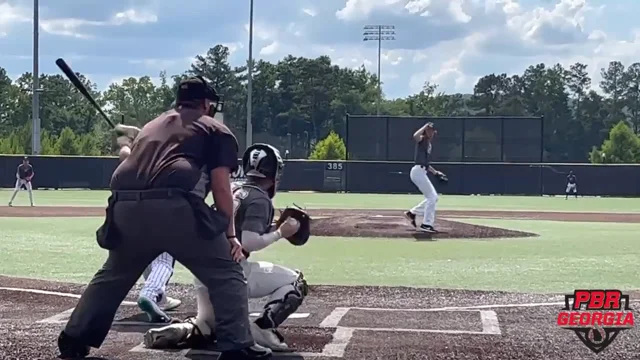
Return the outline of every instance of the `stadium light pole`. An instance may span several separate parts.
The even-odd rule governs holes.
[[[40,93],[39,76],[39,0],[33,0],[33,56],[32,101],[32,155],[38,155],[40,152],[40,138],[39,97]]]
[[[377,71],[378,83],[377,115],[380,115],[380,106],[382,97],[381,84],[381,55],[382,41],[391,41],[395,40],[395,26],[391,25],[366,25],[364,28],[363,37],[363,41],[377,41],[378,43]]]
[[[253,26],[254,0],[250,0],[249,30],[248,56],[247,67],[247,114],[246,137],[246,141],[245,148],[250,146],[252,143],[252,87],[253,65]]]

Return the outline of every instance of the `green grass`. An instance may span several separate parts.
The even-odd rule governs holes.
[[[445,210],[449,209],[466,210],[513,210],[603,212],[640,212],[640,199],[632,198],[607,198],[589,197],[566,200],[562,197],[465,196],[442,195],[439,200],[438,209]],[[310,208],[329,208],[392,209],[406,209],[411,207],[421,200],[421,195],[344,194],[318,193],[287,193],[283,192],[276,195],[275,202],[279,208],[293,203]],[[107,191],[55,190],[40,190],[34,192],[34,199],[37,206],[106,206]],[[21,192],[14,203],[16,205],[28,205],[28,197],[25,192]],[[0,190],[0,201],[5,198],[7,203],[11,195],[11,190]]]
[[[637,267],[640,251],[637,242],[640,224],[570,223],[566,222],[465,219],[465,222],[510,228],[539,233],[541,237],[522,239],[506,239],[486,241],[470,240],[445,240],[433,242],[419,242],[395,239],[343,238],[315,237],[304,247],[294,247],[282,242],[252,256],[258,259],[271,261],[303,270],[310,283],[319,284],[370,285],[395,285],[539,292],[564,292],[579,288],[609,288],[640,289],[640,272]],[[0,274],[76,282],[87,282],[106,258],[106,252],[96,246],[94,234],[102,219],[96,218],[67,219],[57,218],[0,218],[2,237],[0,244]],[[191,282],[191,275],[179,265],[174,279],[181,282]]]

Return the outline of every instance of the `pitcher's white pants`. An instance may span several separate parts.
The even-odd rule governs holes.
[[[258,298],[269,297],[268,302],[276,300],[283,299],[287,294],[295,289],[294,285],[298,278],[298,272],[279,265],[261,261],[250,261],[244,260],[241,264],[243,268],[247,282],[248,294],[249,298]],[[196,324],[202,332],[206,335],[210,334],[215,328],[215,319],[213,307],[210,301],[208,290],[199,280],[195,279],[196,290],[197,310]]]
[[[26,187],[29,194],[30,204],[33,205],[32,187],[31,182],[23,179],[17,179],[16,182],[14,191],[10,201],[9,204],[12,204],[13,201],[23,185]]]
[[[427,174],[427,172],[423,167],[416,165],[412,167],[410,174],[410,179],[424,196],[424,200],[410,210],[415,215],[423,214],[423,224],[433,226],[435,220],[436,204],[438,200],[438,195]]]

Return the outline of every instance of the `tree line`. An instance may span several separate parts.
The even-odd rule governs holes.
[[[593,84],[586,65],[579,62],[570,66],[538,64],[530,66],[520,75],[489,74],[479,79],[471,94],[447,94],[438,90],[437,84],[425,83],[421,92],[402,98],[381,100],[381,114],[395,116],[544,116],[545,160],[552,162],[616,161],[626,156],[605,156],[619,147],[605,145],[616,125],[621,124],[617,131],[627,131],[627,140],[637,139],[640,128],[640,63],[626,65],[614,60],[600,71],[602,79],[599,84]],[[298,158],[343,153],[339,151],[313,149],[333,131],[332,140],[323,144],[335,144],[336,136],[343,139],[346,129],[345,114],[372,114],[376,113],[377,77],[362,66],[354,69],[336,66],[327,55],[313,59],[289,55],[276,63],[259,60],[254,63],[252,101],[253,141],[266,141],[291,152],[290,156]],[[232,66],[229,62],[230,50],[225,46],[217,45],[198,57],[184,73],[170,76],[162,71],[156,84],[149,76],[128,78],[101,91],[87,77],[79,76],[109,115],[115,119],[123,118],[127,124],[141,126],[170,107],[180,80],[192,74],[204,75],[212,81],[225,100],[224,121],[243,143],[246,128],[247,66]],[[108,128],[96,112],[62,74],[41,74],[40,113],[42,132],[42,154],[89,155],[112,155],[115,150],[114,140]],[[0,153],[18,154],[31,152],[31,123],[32,73],[26,73],[16,79],[10,79],[5,69],[0,67]],[[592,89],[592,85],[597,85],[599,92]]]

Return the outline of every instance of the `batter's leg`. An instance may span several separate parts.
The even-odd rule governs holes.
[[[150,322],[167,322],[171,319],[164,311],[175,309],[180,304],[179,300],[167,297],[165,293],[167,285],[173,273],[173,269],[175,262],[172,256],[165,252],[160,255],[148,266],[143,275],[145,282],[138,298],[138,305],[148,316]]]
[[[26,181],[26,184],[25,184],[28,191],[30,202],[31,206],[34,206],[32,191],[32,185],[30,181]]]
[[[8,205],[11,206],[12,206],[12,202],[13,202],[17,194],[20,190],[21,184],[21,180],[17,178],[15,186],[14,191]]]

